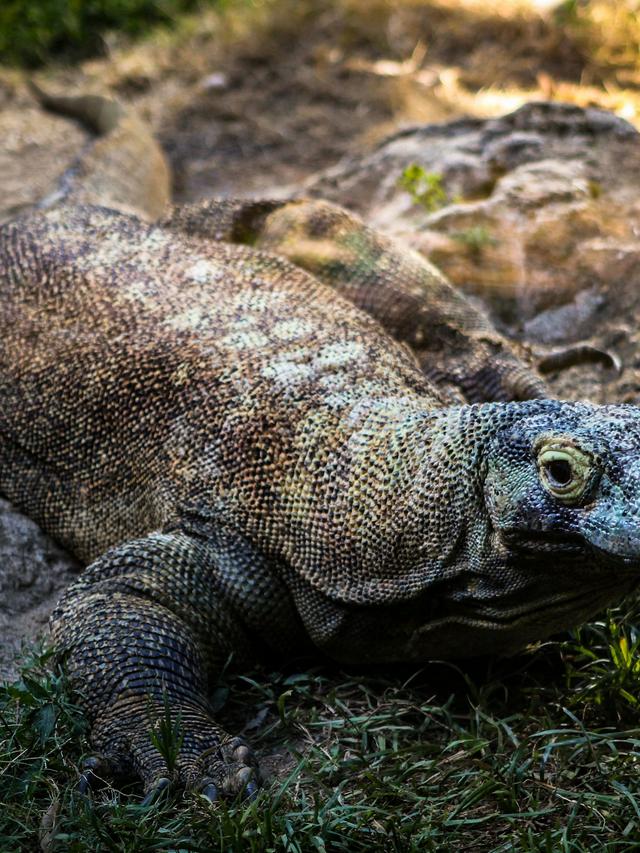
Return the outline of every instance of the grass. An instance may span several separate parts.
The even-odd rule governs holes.
[[[0,848],[4,850],[83,851],[89,849],[123,851],[416,851],[617,851],[638,849],[640,842],[640,800],[637,783],[640,760],[640,719],[637,696],[640,685],[640,604],[633,602],[561,641],[550,642],[514,659],[476,663],[466,668],[433,663],[418,671],[341,671],[327,665],[229,675],[216,693],[220,718],[231,731],[244,731],[273,773],[256,802],[208,805],[199,795],[174,792],[151,806],[140,806],[140,789],[135,784],[120,791],[107,787],[89,802],[77,792],[77,765],[89,749],[86,724],[68,696],[63,673],[52,667],[48,652],[37,651],[25,662],[20,680],[0,690]],[[171,753],[175,724],[169,719],[162,735],[164,749]]]
[[[172,23],[178,15],[194,10],[198,5],[197,0],[88,0],[9,0],[4,0],[0,7],[0,56],[6,64],[33,66],[58,58],[77,59],[104,52],[104,36],[108,31],[117,30],[132,36],[144,34],[154,25]]]
[[[480,256],[485,248],[496,246],[499,242],[490,229],[483,225],[477,225],[452,233],[452,238],[461,244],[472,256],[476,257]]]
[[[398,186],[406,191],[410,196],[413,202],[429,212],[435,211],[447,205],[450,199],[444,187],[441,174],[426,171],[423,167],[413,162],[403,170],[398,182]]]

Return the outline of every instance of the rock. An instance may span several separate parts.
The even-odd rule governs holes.
[[[214,90],[225,89],[229,84],[228,75],[223,72],[213,72],[202,79],[199,84],[202,89],[209,90]]]
[[[0,174],[2,178],[2,193],[0,197],[0,222],[14,217],[52,192],[56,187],[62,173],[71,166],[89,137],[89,133],[76,124],[61,117],[45,113],[34,104],[33,99],[25,97],[12,109],[0,110]]]
[[[536,343],[567,343],[599,335],[622,312],[640,320],[640,203],[640,136],[630,124],[607,112],[556,103],[531,103],[499,119],[454,121],[448,124],[409,128],[390,137],[369,154],[349,160],[309,181],[307,191],[356,209],[369,221],[401,236],[437,264],[455,284],[483,299],[497,324],[510,333]],[[440,177],[449,200],[437,211],[417,206],[398,182],[403,170],[413,163]]]
[[[64,589],[77,575],[79,567],[65,552],[40,530],[36,524],[14,510],[7,501],[0,499],[0,679],[15,677],[15,661],[26,638],[32,638],[45,632],[49,616],[53,605]]]
[[[591,288],[577,294],[573,301],[557,308],[551,308],[543,311],[525,324],[524,329],[525,336],[531,340],[536,340],[546,344],[562,344],[573,337],[588,338],[592,320],[605,305],[606,297],[595,288]]]

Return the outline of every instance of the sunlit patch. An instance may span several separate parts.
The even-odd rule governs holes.
[[[217,264],[205,259],[201,259],[185,270],[185,277],[202,284],[210,282],[220,281],[224,276],[224,269]]]
[[[282,360],[273,362],[262,369],[261,373],[263,377],[274,380],[280,385],[287,386],[300,383],[308,380],[313,376],[314,372],[311,366],[307,364],[302,364],[291,361]]]
[[[314,365],[319,369],[336,368],[341,367],[359,359],[364,354],[365,350],[364,346],[360,343],[356,342],[347,342],[343,343],[337,343],[322,347],[314,361]]]

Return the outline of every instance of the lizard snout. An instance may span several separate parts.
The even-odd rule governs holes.
[[[620,562],[627,566],[640,569],[640,516],[615,519],[607,518],[605,513],[598,512],[590,521],[585,532],[585,537],[588,543],[594,550],[597,556],[605,562]]]

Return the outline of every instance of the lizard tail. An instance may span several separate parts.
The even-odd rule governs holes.
[[[32,82],[31,89],[44,109],[77,119],[96,134],[96,138],[71,167],[62,176],[56,190],[39,204],[42,209],[65,204],[84,204],[97,205],[136,215],[144,219],[153,221],[160,217],[168,205],[170,197],[170,174],[164,155],[148,128],[136,115],[114,100],[99,95],[61,96],[48,93]]]

